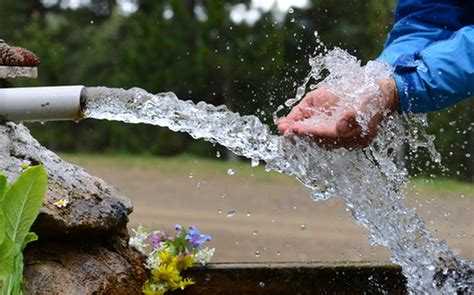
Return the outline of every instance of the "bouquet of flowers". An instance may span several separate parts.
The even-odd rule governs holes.
[[[196,264],[206,265],[211,259],[216,249],[204,248],[201,246],[212,239],[209,235],[202,234],[194,225],[185,230],[181,225],[175,225],[176,232],[174,236],[169,236],[163,231],[147,231],[142,225],[132,232],[136,234],[130,238],[129,244],[147,257],[145,267],[150,271],[150,275],[143,287],[143,292],[146,294],[161,295],[168,291],[172,291],[178,289],[184,289],[185,287],[195,283],[189,278],[183,278],[180,272]]]

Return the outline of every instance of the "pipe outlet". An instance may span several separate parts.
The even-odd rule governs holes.
[[[0,121],[26,122],[41,121],[78,120],[83,118],[81,103],[81,96],[84,86],[56,86],[54,87],[40,87],[18,88],[4,88],[0,89]]]

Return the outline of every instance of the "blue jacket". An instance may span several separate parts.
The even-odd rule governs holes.
[[[433,111],[449,106],[474,95],[474,0],[399,0],[395,13],[395,23],[388,37],[384,50],[378,59],[394,65],[394,75],[400,99],[400,107],[402,111],[416,113]]]

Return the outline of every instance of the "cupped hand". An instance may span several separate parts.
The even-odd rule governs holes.
[[[374,94],[367,95],[351,103],[344,102],[342,98],[335,94],[324,88],[319,88],[307,94],[299,104],[294,107],[286,117],[280,118],[277,122],[279,131],[283,134],[294,134],[313,138],[319,145],[329,149],[343,147],[348,149],[363,148],[370,144],[377,133],[379,126],[385,115],[398,110],[398,99],[395,81],[391,78],[377,81],[380,91]],[[361,111],[367,118],[367,126],[361,126],[357,119]]]

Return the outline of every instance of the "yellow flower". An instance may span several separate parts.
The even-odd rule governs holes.
[[[159,283],[163,283],[170,287],[170,289],[175,289],[179,287],[179,283],[182,279],[182,278],[178,269],[177,269],[171,265],[160,265],[159,267],[152,271],[153,279],[154,281]]]
[[[168,250],[164,250],[159,252],[159,258],[162,264],[168,264],[172,262],[172,257],[169,252]]]
[[[168,291],[173,291],[179,289],[183,289],[188,286],[194,284],[193,280],[189,278],[183,278],[180,272],[183,270],[188,268],[194,264],[195,260],[194,255],[172,255],[169,249],[164,249],[154,254],[158,256],[159,265],[158,263],[151,271],[151,278],[147,280],[142,290],[144,294],[157,295],[161,295]]]
[[[188,268],[194,264],[194,258],[195,257],[186,255],[187,256],[179,257],[175,256],[173,260],[173,264],[174,263],[176,268],[181,271],[182,270],[184,270]]]
[[[182,290],[186,287],[190,285],[192,285],[196,283],[190,278],[185,278],[185,279],[181,281],[180,286],[180,287]]]

